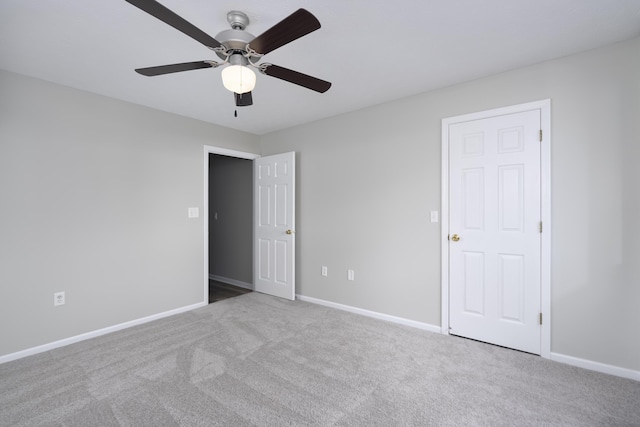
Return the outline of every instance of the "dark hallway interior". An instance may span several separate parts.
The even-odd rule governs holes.
[[[217,281],[213,280],[209,280],[209,303],[211,303],[245,294],[253,291],[252,290],[240,287]]]

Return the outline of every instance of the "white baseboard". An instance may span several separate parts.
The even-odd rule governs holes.
[[[551,360],[594,371],[625,378],[631,379],[636,381],[640,381],[640,371],[633,370],[584,359],[582,359],[552,352],[550,356]]]
[[[196,309],[208,305],[204,302],[199,303],[171,310],[142,318],[122,323],[112,326],[78,335],[53,342],[6,355],[0,356],[0,364],[12,361],[54,349],[96,337],[146,323],[166,317]]]
[[[315,298],[297,294],[296,298],[300,300],[358,314],[383,320],[437,333],[441,333],[441,327],[385,314],[362,309],[355,307]],[[551,352],[550,357],[551,360],[594,371],[638,381],[640,381],[640,371],[633,370],[605,364],[588,360]]]
[[[12,361],[96,337],[177,314],[193,310],[208,305],[204,302],[175,309],[90,332],[71,337],[6,355],[0,356],[0,364]],[[355,307],[297,294],[296,298],[302,301],[329,307],[361,315],[441,334],[441,328],[437,326]],[[550,356],[550,360],[590,370],[633,380],[640,381],[640,371],[615,366],[552,352]],[[215,276],[213,280],[229,283]],[[235,285],[243,287],[247,286]]]
[[[254,284],[241,281],[234,279],[224,277],[211,274],[209,274],[209,279],[224,283],[230,284],[236,286],[247,289],[252,290],[254,289],[253,285]]]
[[[386,314],[367,310],[355,307],[319,299],[298,294],[296,294],[296,298],[302,301],[308,302],[333,308],[361,315],[387,321],[424,330],[436,333],[441,333],[441,327],[421,322],[411,320]]]

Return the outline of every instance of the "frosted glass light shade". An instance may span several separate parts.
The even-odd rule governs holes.
[[[240,65],[230,65],[223,69],[221,74],[224,87],[230,91],[240,94],[249,92],[254,89],[256,81],[256,75],[250,68]]]

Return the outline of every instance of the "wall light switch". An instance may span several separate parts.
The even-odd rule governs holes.
[[[188,209],[188,218],[198,218],[199,216],[199,208],[197,207],[191,207],[189,208]]]
[[[438,216],[439,212],[437,211],[431,211],[430,214],[430,219],[431,223],[437,223],[439,220]]]
[[[325,277],[328,276],[328,270],[327,266],[322,266],[321,269],[321,275]]]
[[[355,280],[355,277],[354,270],[349,269],[348,272],[348,280],[351,281]]]

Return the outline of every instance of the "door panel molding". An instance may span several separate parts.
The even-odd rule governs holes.
[[[550,152],[551,138],[550,125],[551,117],[550,113],[551,99],[544,100],[446,118],[442,120],[442,158],[441,167],[442,173],[441,212],[441,333],[449,335],[449,219],[450,215],[449,204],[449,127],[455,124],[498,116],[534,110],[540,110],[542,136],[540,152],[541,156],[540,177],[541,217],[543,225],[543,231],[541,235],[541,297],[540,304],[543,322],[541,329],[541,356],[549,359],[551,354],[550,343],[550,325],[551,273],[550,266],[551,216],[550,167]],[[465,147],[469,155],[473,155],[473,151],[482,150],[482,141],[469,140]],[[517,148],[518,140],[515,131],[513,137],[508,139],[509,144],[503,148],[509,150]]]
[[[254,291],[292,300],[295,300],[295,152],[289,152],[262,157],[254,161]]]

